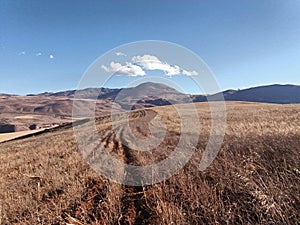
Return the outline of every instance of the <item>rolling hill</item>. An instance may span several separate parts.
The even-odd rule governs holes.
[[[13,126],[15,131],[19,131],[28,130],[30,126],[41,127],[39,128],[47,127],[51,125],[59,125],[71,121],[72,115],[73,100],[81,100],[77,107],[84,109],[91,109],[94,107],[92,101],[96,102],[96,116],[106,115],[110,113],[113,101],[116,108],[125,110],[184,103],[195,102],[204,102],[208,99],[214,99],[215,95],[192,95],[184,94],[166,85],[157,83],[148,82],[139,85],[135,87],[119,89],[99,88],[89,88],[77,91],[73,90],[51,93],[47,92],[39,94],[32,94],[24,96],[0,94],[0,111],[1,115],[0,122],[0,132],[11,131]],[[300,86],[292,85],[269,85],[240,90],[229,90],[219,93],[223,94],[225,101],[240,101],[285,104],[300,103]]]
[[[239,90],[228,90],[223,92],[224,98],[225,100],[230,101],[236,101],[259,102],[268,103],[287,104],[291,104],[300,103],[300,86],[292,85],[280,85],[276,84],[276,85],[263,86],[250,88],[249,89]]]

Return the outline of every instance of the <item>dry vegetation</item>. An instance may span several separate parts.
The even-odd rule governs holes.
[[[1,128],[1,124],[10,124],[15,126],[15,131],[26,131],[30,130],[30,125],[35,124],[37,128],[48,128],[54,125],[60,125],[72,122],[72,114],[73,100],[77,100],[77,104],[79,107],[78,112],[81,109],[86,109],[90,107],[93,109],[94,104],[91,102],[96,102],[95,106],[96,108],[96,115],[106,115],[110,113],[112,101],[104,99],[95,100],[91,99],[75,99],[71,97],[65,96],[47,96],[47,94],[41,94],[33,96],[26,96],[4,95],[0,94],[0,133],[2,133]]]
[[[96,174],[83,159],[76,145],[72,128],[65,127],[33,137],[0,144],[0,224],[196,224],[298,224],[300,220],[300,105],[280,105],[227,102],[228,115],[227,128],[224,142],[217,158],[207,170],[200,172],[197,167],[208,138],[210,122],[210,114],[206,103],[197,103],[203,128],[196,154],[187,165],[170,179],[155,185],[140,187],[132,187],[114,183]],[[151,156],[146,152],[142,154],[137,151],[131,151],[120,142],[117,135],[110,132],[110,126],[106,118],[97,120],[99,132],[104,138],[103,143],[111,148],[111,154],[125,162],[138,165],[145,164],[158,160],[167,156],[178,140],[178,115],[169,107],[151,108],[166,120],[170,131],[164,141]],[[142,130],[145,121],[141,121],[132,129],[146,136],[148,130]],[[148,113],[134,112],[142,117]]]

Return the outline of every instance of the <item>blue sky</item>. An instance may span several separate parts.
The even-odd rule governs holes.
[[[81,77],[89,65],[97,58],[117,46],[131,42],[143,40],[160,40],[173,42],[188,48],[200,56],[213,71],[222,89],[237,88],[242,88],[267,84],[280,83],[300,84],[300,1],[296,0],[215,0],[207,1],[191,0],[187,1],[177,0],[154,0],[150,1],[132,0],[73,1],[7,0],[0,0],[0,72],[1,76],[0,93],[10,93],[23,94],[72,89],[76,88]],[[108,86],[121,87],[125,81],[134,81],[135,77],[125,77],[119,76]],[[189,92],[197,92],[187,84],[184,91]],[[182,82],[182,76],[174,77],[174,82]]]

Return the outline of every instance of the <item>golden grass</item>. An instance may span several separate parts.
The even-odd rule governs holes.
[[[71,128],[65,128],[20,140],[0,144],[0,224],[195,224],[297,224],[300,220],[299,212],[300,198],[300,105],[280,105],[228,102],[227,107],[228,115],[225,139],[217,158],[207,170],[200,172],[197,167],[208,138],[210,123],[210,113],[206,103],[197,103],[203,129],[195,156],[186,166],[170,179],[155,185],[140,187],[131,187],[111,182],[92,171],[79,152]],[[117,137],[111,137],[106,129],[110,126],[108,119],[100,119],[97,123],[100,134],[107,135],[107,143],[111,148],[112,154],[125,162],[140,165],[166,157],[177,141],[179,119],[171,106],[151,108],[165,119],[171,132],[163,145],[158,148],[154,155],[144,154],[127,149],[119,143],[110,145]]]

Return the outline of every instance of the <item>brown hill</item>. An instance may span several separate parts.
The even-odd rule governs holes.
[[[255,87],[242,90],[228,90],[223,92],[224,98],[225,100],[230,101],[237,101],[260,102],[268,103],[287,104],[291,104],[300,103],[300,86],[292,85],[282,85],[274,84],[276,85],[271,85],[265,86]]]
[[[166,85],[157,83],[147,82],[131,88],[116,89],[102,88],[89,88],[77,91],[73,90],[54,93],[47,92],[35,95],[21,96],[0,94],[0,111],[1,115],[0,122],[7,124],[15,125],[15,131],[28,130],[30,126],[34,124],[38,127],[48,127],[54,124],[61,124],[71,121],[73,102],[74,98],[81,100],[80,104],[76,104],[77,110],[81,107],[82,111],[81,117],[84,117],[84,109],[93,109],[94,105],[90,101],[96,101],[96,116],[105,115],[110,113],[113,101],[117,107],[126,110],[148,107],[160,106],[183,103],[188,103],[192,101],[197,102],[204,102],[208,100],[216,100],[216,96],[224,96],[225,101],[242,101],[261,102],[285,104],[290,103],[300,103],[300,87],[293,85],[276,85],[264,86],[241,90],[231,90],[225,91],[216,95],[190,95],[184,94]]]

